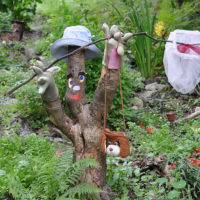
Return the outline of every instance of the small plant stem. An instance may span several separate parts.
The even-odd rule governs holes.
[[[61,57],[57,59],[47,66],[43,71],[45,71],[52,67],[55,64],[59,61],[63,59],[68,57],[68,56],[72,55],[77,52],[88,47],[89,46],[108,39],[108,37],[106,38],[102,38],[93,42],[87,44],[77,49],[72,52]],[[30,77],[30,78],[23,82],[24,83],[19,84],[10,90],[5,93],[4,96],[7,96],[11,94],[18,89],[29,82],[35,77],[36,77],[36,74],[35,74]],[[133,37],[141,35],[143,35],[150,38],[151,39],[158,42],[174,42],[169,40],[159,39],[155,38],[149,35],[145,32],[141,32],[139,33],[133,33],[132,36]],[[175,43],[180,44],[187,45],[187,44],[179,42],[177,42]],[[194,45],[200,45],[200,44],[191,44]]]

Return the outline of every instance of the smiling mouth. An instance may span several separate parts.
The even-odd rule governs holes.
[[[82,96],[82,94],[77,94],[73,95],[74,94],[70,95],[70,98],[75,100],[79,100]]]

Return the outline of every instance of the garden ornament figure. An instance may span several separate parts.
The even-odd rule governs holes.
[[[109,62],[108,66],[108,69],[118,69],[118,67],[122,67],[122,61],[123,63],[122,57],[124,54],[124,47],[129,38],[132,37],[132,33],[127,33],[123,35],[121,33],[118,29],[118,26],[114,25],[109,29],[108,25],[104,23],[102,27],[104,34],[105,37],[110,37],[108,44],[108,48],[106,48],[105,47],[104,56],[102,62],[103,66],[100,79],[99,80],[99,85],[106,72],[105,65],[106,67],[106,60],[107,58]],[[105,50],[107,49],[107,51]]]
[[[97,168],[92,167],[87,169],[81,179],[81,182],[91,183],[101,188],[106,187],[106,156],[105,151],[101,151],[99,144],[103,129],[103,122],[105,99],[106,96],[106,112],[110,108],[115,95],[119,80],[119,75],[120,65],[116,62],[122,62],[121,58],[124,53],[125,42],[133,35],[131,34],[126,34],[124,35],[119,32],[117,26],[113,25],[111,29],[104,23],[103,28],[105,37],[111,37],[105,46],[101,79],[98,84],[91,101],[88,100],[85,94],[86,75],[85,68],[85,60],[87,60],[101,55],[100,50],[94,45],[76,52],[68,57],[68,59],[63,60],[68,62],[68,65],[66,75],[66,90],[65,99],[71,114],[70,117],[65,113],[58,95],[58,90],[53,79],[53,73],[58,71],[59,69],[54,67],[46,72],[43,72],[39,67],[33,67],[33,68],[37,75],[37,81],[40,93],[51,121],[55,124],[58,129],[71,140],[74,146],[74,161],[86,158],[93,158],[99,163],[101,167]],[[85,27],[81,26],[67,27],[62,38],[53,43],[51,47],[51,52],[54,57],[59,58],[64,55],[75,50],[91,41],[91,32]],[[119,155],[123,157],[128,154],[126,148],[123,144],[128,145],[127,136],[119,135],[113,138],[109,138],[111,142],[118,142],[120,150]],[[105,95],[105,77],[102,73],[106,67],[106,55],[110,58],[117,57],[118,61],[112,61],[112,67],[108,68],[107,73],[107,96]],[[115,51],[113,55],[111,51]]]
[[[104,32],[105,37],[112,37],[109,39],[108,54],[108,59],[111,63],[110,56],[114,54],[115,50],[120,57],[124,55],[124,45],[125,45],[127,41],[132,35],[131,33],[127,33],[123,36],[121,36],[121,32],[119,31],[117,26],[115,25],[112,26],[110,30],[109,29],[108,25],[104,23],[102,28]],[[105,67],[106,63],[106,56],[107,52],[105,50],[104,52],[104,57],[102,63]],[[119,68],[117,67],[122,65],[121,64],[120,62],[118,66],[108,66],[108,68]],[[120,39],[119,45],[118,43],[119,37]],[[122,60],[121,61],[122,63]]]

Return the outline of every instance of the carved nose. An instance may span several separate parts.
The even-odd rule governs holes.
[[[113,148],[109,148],[110,151],[113,151]]]

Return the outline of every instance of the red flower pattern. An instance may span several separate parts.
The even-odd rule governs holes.
[[[147,132],[151,134],[152,134],[152,132],[153,128],[146,128]]]
[[[143,124],[143,122],[140,122],[140,127],[144,127]]]
[[[173,164],[171,166],[170,164],[169,170],[171,170],[177,167],[175,166],[177,165]]]
[[[192,161],[189,161],[191,165],[195,165],[200,164],[200,160],[196,160]]]
[[[193,159],[194,157],[194,155],[190,156],[189,155],[188,159]]]
[[[193,153],[200,153],[200,149],[193,149]]]

